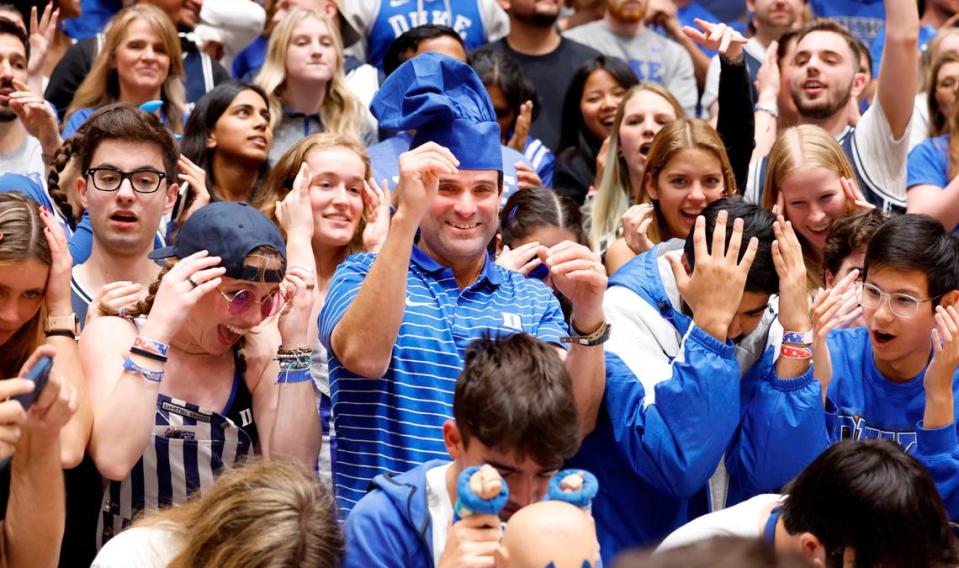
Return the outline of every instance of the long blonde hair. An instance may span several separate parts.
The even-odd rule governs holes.
[[[857,177],[845,153],[833,136],[820,127],[813,125],[800,125],[786,130],[779,136],[771,148],[767,161],[767,168],[762,200],[762,206],[770,210],[777,202],[781,186],[785,177],[800,167],[808,166],[825,168],[851,180],[856,185]]]
[[[297,466],[276,461],[257,461],[248,463],[221,476],[206,496],[200,498],[198,494],[186,504],[149,515],[139,520],[134,526],[163,528],[174,534],[184,547],[168,564],[168,568],[285,568],[296,567],[335,568],[339,566],[345,550],[344,540],[337,521],[334,502],[330,491]]]
[[[629,167],[621,153],[620,130],[625,113],[625,107],[632,98],[642,92],[651,92],[665,99],[672,107],[678,120],[687,117],[682,106],[670,92],[660,85],[651,83],[643,83],[630,88],[623,97],[617,110],[611,131],[609,147],[606,158],[606,164],[597,193],[593,200],[591,213],[587,216],[589,239],[595,251],[602,252],[602,248],[610,243],[610,236],[615,235],[619,229],[622,216],[633,202],[635,192],[631,185]]]
[[[312,135],[298,142],[288,150],[283,155],[270,170],[254,203],[257,208],[277,224],[275,210],[276,202],[282,200],[290,191],[301,166],[312,152],[340,148],[344,148],[356,154],[364,164],[364,180],[372,177],[371,160],[362,142],[355,138],[330,132],[326,132]],[[366,217],[364,211],[351,242],[343,253],[344,258],[351,254],[363,251],[362,235],[365,227]]]
[[[276,25],[271,34],[264,63],[254,82],[270,95],[270,106],[273,128],[277,127],[282,117],[282,100],[286,84],[286,59],[294,28],[299,22],[308,18],[313,18],[325,25],[331,37],[336,53],[336,63],[332,78],[327,85],[320,116],[325,130],[361,139],[362,103],[346,86],[343,68],[343,45],[336,23],[324,13],[314,10],[294,8]]]
[[[767,167],[762,202],[764,208],[771,209],[777,203],[783,181],[788,175],[801,167],[807,166],[824,168],[834,172],[839,176],[848,178],[854,185],[858,185],[855,173],[845,153],[833,136],[819,126],[811,125],[800,125],[786,130],[779,136],[771,148],[767,161]],[[813,248],[802,235],[797,233],[797,237],[801,243],[807,271],[807,287],[812,290],[824,286],[822,263],[812,254]],[[847,199],[846,210],[847,214],[853,211],[855,204]]]
[[[38,204],[18,193],[4,193],[0,194],[0,264],[19,263],[34,259],[47,266],[52,265],[52,255],[44,233],[44,225],[39,216]],[[41,303],[41,308],[6,342],[0,347],[0,379],[16,376],[20,368],[37,346],[43,342],[41,321],[45,318],[45,309]],[[11,270],[8,266],[3,270]]]
[[[176,29],[166,13],[151,4],[137,4],[124,9],[111,20],[103,45],[85,79],[77,89],[66,114],[65,122],[77,111],[83,108],[95,108],[118,101],[120,97],[120,88],[118,75],[115,65],[115,52],[124,39],[128,28],[136,19],[144,20],[160,38],[170,62],[167,76],[161,88],[161,96],[164,103],[162,109],[167,119],[168,128],[175,133],[183,133],[183,116],[187,108],[184,83],[185,77],[179,38]]]

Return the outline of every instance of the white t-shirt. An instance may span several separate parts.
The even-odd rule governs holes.
[[[92,563],[91,568],[165,568],[169,563],[181,550],[182,544],[170,527],[162,525],[156,525],[145,527],[135,527],[122,531],[104,545]]]
[[[906,166],[911,132],[907,129],[897,141],[893,136],[890,125],[880,104],[878,96],[874,103],[864,112],[855,128],[847,127],[835,137],[841,143],[847,136],[851,136],[852,156],[847,155],[856,173],[866,179],[868,187],[861,188],[867,195],[871,192],[879,197],[884,203],[883,210],[892,205],[906,207]],[[750,162],[747,185],[744,195],[744,200],[751,203],[760,203],[765,181],[762,174],[767,158]]]
[[[929,137],[929,127],[930,119],[926,92],[919,92],[916,96],[912,117],[910,124],[910,137],[909,150],[911,150]]]
[[[447,530],[453,519],[453,507],[446,483],[447,472],[453,462],[440,466],[434,467],[426,472],[426,480],[428,509],[431,519],[433,554],[434,566],[438,566],[440,558],[444,552],[447,536]]]
[[[699,541],[721,536],[731,536],[749,538],[762,538],[769,511],[776,504],[781,502],[784,496],[777,494],[762,494],[734,506],[699,517],[677,529],[666,538],[657,549],[657,552],[676,548]]]

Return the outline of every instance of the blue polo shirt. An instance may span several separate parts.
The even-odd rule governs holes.
[[[335,428],[338,436],[337,461],[333,470],[336,496],[343,518],[367,492],[374,477],[380,474],[399,474],[430,459],[449,459],[442,439],[442,424],[452,417],[454,389],[468,344],[486,331],[494,336],[526,332],[548,343],[558,344],[567,331],[560,306],[550,289],[541,282],[500,267],[488,256],[482,272],[473,284],[460,290],[452,272],[414,245],[407,281],[406,307],[387,372],[380,380],[360,377],[343,367],[330,344],[333,330],[356,297],[376,257],[368,252],[350,257],[338,266],[319,318],[320,339],[329,351],[329,370]]]

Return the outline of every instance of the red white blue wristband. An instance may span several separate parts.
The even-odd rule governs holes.
[[[789,346],[784,344],[781,347],[780,353],[782,357],[800,360],[807,360],[812,358],[813,354],[812,350],[808,348],[796,347]]]
[[[784,331],[782,343],[787,343],[801,345],[810,345],[814,343],[814,335],[812,330],[803,332],[793,331]]]
[[[134,347],[147,352],[166,358],[168,355],[169,345],[161,342],[142,337],[138,335],[134,341]]]

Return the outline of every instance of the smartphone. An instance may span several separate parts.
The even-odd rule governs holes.
[[[53,358],[48,355],[44,355],[33,367],[26,377],[26,379],[34,383],[34,391],[13,397],[13,399],[19,401],[23,407],[24,411],[28,411],[32,405],[36,402],[48,381],[53,365]]]

